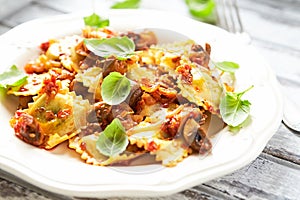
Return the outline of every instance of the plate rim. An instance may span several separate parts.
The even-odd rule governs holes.
[[[251,148],[248,154],[244,155],[243,159],[239,159],[228,165],[226,170],[218,170],[218,173],[204,177],[200,174],[189,174],[189,176],[193,176],[193,178],[189,177],[173,184],[163,185],[155,185],[151,186],[147,185],[127,185],[126,187],[122,184],[113,188],[110,186],[105,187],[101,186],[102,188],[86,186],[87,188],[82,186],[74,187],[67,184],[55,182],[50,179],[41,181],[40,180],[44,178],[36,175],[31,176],[23,174],[19,169],[23,167],[17,161],[8,159],[0,153],[0,167],[9,173],[11,173],[30,183],[53,192],[69,196],[88,197],[112,197],[116,196],[115,192],[119,192],[117,196],[134,196],[139,197],[143,196],[147,197],[154,196],[163,196],[175,193],[212,179],[218,177],[219,177],[234,171],[248,164],[258,156],[263,149],[269,139],[274,135],[280,124],[283,113],[283,100],[279,84],[269,65],[265,65],[266,69],[270,74],[268,82],[273,90],[273,94],[277,96],[277,100],[279,105],[276,116],[274,119],[275,123],[271,126],[265,127],[264,131],[266,134],[258,140],[253,141],[260,147],[258,148]],[[0,42],[8,37],[15,32],[40,23],[46,23],[50,21],[69,19],[72,19],[84,16],[84,13],[73,13],[71,14],[66,14],[37,19],[26,22],[10,30],[6,33],[0,36]],[[164,11],[157,11],[142,9],[141,10],[111,11],[112,13],[125,14],[123,13],[147,14],[155,12],[155,14],[163,15],[167,14],[172,16],[174,14]],[[226,31],[214,26],[213,28],[229,35]],[[181,16],[179,17],[187,20],[192,21],[189,17]],[[203,24],[205,26],[211,26],[213,25],[206,24],[196,21],[195,23]],[[25,169],[29,174],[33,172]],[[249,48],[254,48],[253,46],[249,46]],[[74,193],[75,189],[77,192]],[[76,190],[81,188],[81,190]]]

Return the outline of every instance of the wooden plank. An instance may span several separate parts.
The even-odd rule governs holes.
[[[118,1],[106,0],[103,1],[95,0],[93,4],[93,0],[63,0],[65,1],[57,0],[51,0],[53,1],[45,0],[35,0],[35,2],[40,4],[45,5],[60,11],[69,13],[70,12],[76,12],[80,11],[80,12],[84,11],[88,12],[92,12],[96,9],[97,13],[101,15],[101,11],[103,11],[110,8],[112,4]],[[183,0],[163,0],[165,1],[157,0],[142,0],[140,6],[140,8],[147,9],[154,9],[170,11],[176,12],[181,14],[184,15],[190,16],[188,11],[188,7],[186,5]]]
[[[214,189],[204,184],[201,185],[200,185],[190,189],[188,189],[180,193],[184,195],[180,200],[183,199],[193,200],[200,199],[211,200],[220,199],[233,200],[240,199]],[[173,200],[172,198],[169,200]]]
[[[1,187],[0,199],[20,199],[18,198],[26,199],[49,200],[47,199],[66,200],[72,200],[70,199],[79,200],[87,200],[92,198],[83,198],[69,197],[56,194],[48,192],[37,187],[29,184],[15,177],[8,175],[0,170],[0,175],[10,180],[14,180],[13,182],[0,178],[0,189]],[[162,197],[142,198],[108,198],[111,200],[183,200],[181,199],[190,200],[200,199],[213,200],[222,199],[233,200],[238,198],[233,198],[229,196],[204,185],[201,185],[184,191],[179,193]]]
[[[293,165],[293,167],[288,166],[280,164],[273,159],[275,158],[270,159],[268,155],[262,154],[254,161],[249,165],[229,175],[214,180],[204,184],[214,189],[238,198],[245,199],[297,199],[300,195],[300,169],[299,165]]]
[[[294,50],[290,48],[275,44],[272,42],[268,42],[263,40],[253,39],[253,40],[252,44],[256,47],[259,52],[268,62],[277,75],[282,76],[284,75],[289,76],[299,75],[299,69],[298,65],[300,61],[300,50]],[[299,80],[300,82],[300,79],[296,78]]]
[[[64,196],[52,193],[39,188],[28,183],[12,175],[8,174],[0,169],[0,178],[0,185],[1,191],[0,195],[0,199],[17,199],[19,198],[43,200],[51,199],[62,200],[72,200],[70,199],[79,200],[87,200],[92,198],[80,198]],[[213,200],[222,199],[233,200],[237,199],[211,188],[204,185],[198,186],[175,194],[162,197],[142,198],[108,198],[111,200],[183,200],[181,199],[190,200],[200,199]],[[4,180],[6,179],[11,181]]]
[[[0,192],[0,199],[25,199],[32,200],[30,199],[43,200],[51,199],[62,200],[71,200],[72,198],[56,194],[43,190],[24,181],[12,175],[5,172],[0,169]]]
[[[270,65],[276,75],[279,82],[281,84],[283,95],[286,96],[294,102],[300,109],[300,74],[299,70],[300,56],[300,50],[288,49],[287,47],[269,42],[264,41],[255,39],[253,40],[253,44]],[[299,138],[293,138],[293,139],[299,140]]]
[[[256,13],[262,17],[266,18],[266,20],[276,24],[277,23],[292,25],[299,25],[300,21],[300,17],[296,17],[300,15],[299,10],[300,4],[300,0],[289,0],[285,1],[277,0],[241,0],[237,3],[239,3],[239,7],[242,9],[244,8],[248,10]]]
[[[46,6],[48,7],[64,13],[79,12],[79,11],[81,12],[85,10],[92,12],[94,8],[93,9],[93,5],[92,0],[63,0],[65,1],[57,0],[50,0],[52,1],[46,0],[36,0],[33,2],[35,2],[40,5]],[[99,1],[95,0],[95,5],[96,3],[98,7],[99,6],[103,3],[105,3],[105,1]]]
[[[12,28],[1,24],[0,25],[0,35],[6,32]]]
[[[28,190],[20,186],[15,184],[10,184],[12,183],[5,181],[7,180],[0,179],[0,189],[1,187],[0,199],[27,199],[44,200],[48,200],[49,198],[42,196],[37,193],[30,190]]]
[[[1,20],[5,17],[9,15],[13,15],[19,9],[29,4],[31,0],[19,0],[17,4],[15,1],[0,0],[0,5],[1,3],[0,10],[0,18]]]
[[[290,9],[297,6],[297,4],[292,6],[285,5],[284,2],[277,6],[274,6],[277,4],[272,4],[272,6],[262,3],[262,1],[243,0],[239,2],[241,13],[242,20],[244,23],[245,31],[249,33],[254,39],[257,38],[261,40],[269,41],[275,44],[280,44],[300,51],[300,41],[298,37],[300,34],[300,14],[299,9]]]
[[[262,155],[249,165],[234,173],[214,180],[199,186],[183,191],[183,192],[168,196],[159,198],[125,198],[127,200],[177,200],[186,199],[190,200],[197,199],[247,199],[251,198],[256,199],[296,199],[297,195],[300,195],[300,191],[297,185],[300,180],[300,169],[298,165],[295,169],[281,165],[272,161],[266,156]],[[0,178],[0,187],[2,192],[0,197],[7,198],[12,198],[25,197],[29,199],[34,197],[34,199],[47,199],[47,195],[51,199],[59,197],[63,199],[68,197],[57,196],[53,196],[50,194],[33,186],[29,186],[26,182],[25,185],[18,181],[18,185],[6,181]],[[120,200],[124,198],[112,198],[115,200]],[[296,187],[286,187],[292,185]],[[19,185],[27,186],[25,188]],[[74,198],[78,200],[82,198]]]
[[[299,10],[300,4],[300,0],[283,0],[285,1],[279,0],[240,0],[241,3],[246,2],[254,3],[262,5],[269,8],[276,8],[284,10],[294,11],[298,12]],[[256,8],[249,5],[247,6],[250,8]]]
[[[281,126],[277,133],[274,135],[266,146],[264,150],[264,152],[277,157],[294,163],[300,165],[300,137],[291,131],[283,125],[281,125]]]
[[[16,14],[9,16],[8,17],[3,19],[2,23],[6,25],[7,26],[12,26],[12,27],[22,23],[33,19],[45,17],[54,15],[61,14],[61,12],[55,10],[45,6],[32,2],[32,3],[18,11]]]

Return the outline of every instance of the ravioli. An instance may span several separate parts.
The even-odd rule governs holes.
[[[41,45],[41,55],[36,59],[26,64],[25,70],[28,74],[27,82],[16,91],[9,90],[7,94],[23,97],[33,97],[26,105],[16,111],[10,122],[18,138],[31,145],[46,149],[51,149],[65,141],[69,142],[69,148],[79,154],[82,160],[88,164],[101,166],[122,165],[130,165],[131,161],[140,159],[145,155],[149,155],[155,163],[160,163],[164,166],[169,167],[175,166],[191,154],[210,154],[212,147],[206,128],[209,122],[208,118],[213,114],[220,118],[219,108],[220,100],[228,88],[233,89],[234,85],[234,77],[227,74],[226,79],[222,77],[224,73],[217,69],[210,61],[211,47],[207,44],[203,47],[190,40],[184,42],[168,44],[157,44],[154,32],[145,31],[141,33],[127,32],[115,32],[105,28],[97,29],[86,26],[81,34],[66,37],[47,41]],[[135,49],[128,54],[124,53],[122,59],[115,55],[105,56],[97,55],[102,51],[108,51],[111,47],[116,52],[130,49],[130,45],[123,48],[122,44],[117,44],[112,47],[108,45],[96,52],[91,51],[84,41],[93,38],[99,46],[103,40],[115,37],[126,39],[125,43],[132,41]],[[110,82],[116,85],[109,87],[113,96],[122,94],[121,88],[129,81],[130,90],[120,104],[112,104],[103,98],[103,86],[105,79],[115,72],[119,76]],[[116,129],[108,129],[116,119],[120,122]],[[104,148],[99,141],[104,137],[108,141]],[[118,77],[122,78],[120,83]]]
[[[47,95],[43,94],[34,98],[34,102],[30,103],[28,109],[21,110],[17,111],[15,115],[10,121],[11,125],[14,129],[17,136],[28,143],[47,149],[50,149],[74,136],[76,131],[85,124],[85,118],[83,114],[88,112],[90,106],[87,101],[83,101],[81,98],[76,96],[74,92],[72,92],[65,94],[57,94],[54,99],[47,100]]]

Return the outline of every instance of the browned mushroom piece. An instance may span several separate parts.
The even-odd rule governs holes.
[[[192,141],[191,147],[194,151],[199,153],[199,154],[203,155],[211,151],[212,146],[211,142],[207,136],[206,132],[202,128],[198,128],[200,129],[197,129],[197,133],[195,137],[193,143]]]
[[[211,48],[209,44],[206,44],[205,49],[200,45],[199,44],[196,44],[192,45],[190,54],[189,58],[191,61],[196,63],[204,67],[209,68],[210,55],[211,49]]]
[[[96,122],[97,123],[87,123],[87,125],[86,126],[81,128],[79,135],[80,138],[81,136],[81,138],[85,136],[87,136],[93,134],[102,132],[103,129],[101,128],[100,124]]]
[[[107,104],[103,102],[98,102],[94,104],[93,108],[88,115],[87,120],[90,123],[94,123],[98,122],[102,129],[104,130],[106,126],[110,124],[113,119],[112,108],[112,106]]]
[[[196,119],[190,118],[186,120],[183,130],[183,133],[182,133],[186,143],[187,143],[189,147],[194,141],[199,128],[200,128],[200,127],[199,123],[194,120]]]
[[[135,50],[137,51],[142,50],[146,50],[152,45],[153,45],[157,44],[157,40],[156,36],[154,32],[147,30],[142,31],[144,32],[138,33],[130,32],[121,34],[121,36],[126,36],[133,40],[135,44]]]
[[[88,88],[84,86],[82,82],[80,82],[75,79],[70,83],[70,91],[74,91],[76,94],[77,95],[81,95],[84,99],[88,99],[89,101],[90,102],[94,102],[98,100],[96,99],[95,98],[95,97],[93,93],[88,92]]]
[[[185,114],[183,116],[180,123],[180,127],[178,129],[177,137],[182,137],[184,140],[185,144],[193,149],[193,151],[198,152],[201,154],[204,154],[210,151],[212,146],[210,141],[208,137],[207,136],[206,132],[202,126],[203,126],[207,117],[206,115],[202,113],[200,109],[191,107],[186,107],[184,111]]]
[[[136,109],[137,103],[141,100],[143,93],[143,92],[139,85],[137,84],[136,84],[132,86],[130,93],[127,98],[126,101],[130,107],[134,110]]]
[[[19,96],[19,102],[18,109],[24,109],[28,108],[28,103],[33,101],[32,97],[34,96],[30,95],[28,96]]]

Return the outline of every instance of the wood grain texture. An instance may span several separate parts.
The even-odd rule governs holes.
[[[300,35],[300,8],[299,3],[292,4],[278,3],[279,4],[274,3],[270,4],[260,3],[265,1],[260,1],[240,0],[239,3],[242,11],[241,16],[244,23],[245,31],[249,33],[254,40],[264,41],[267,42],[272,43],[273,46],[278,46],[285,47],[286,50],[291,51],[300,51],[300,41],[298,36]],[[298,9],[293,9],[298,7]]]
[[[8,31],[8,29],[9,31],[11,27],[10,27],[0,24],[0,35]]]
[[[31,199],[40,200],[48,200],[51,198],[48,198],[33,191],[27,189],[17,184],[12,183],[0,178],[0,186],[1,190],[0,195],[0,199],[6,199],[15,200],[19,199],[26,200],[33,200]]]
[[[270,156],[266,154],[261,154],[258,158],[249,165],[229,175],[216,179],[205,184],[215,189],[239,198],[244,199],[297,199],[300,195],[300,185],[299,187],[300,179],[300,168],[297,164],[292,167],[288,164],[278,163],[278,159],[270,158]]]
[[[56,15],[61,14],[63,13],[58,11],[43,5],[35,3],[36,2],[31,2],[31,3],[17,11],[15,14],[11,15],[10,15],[1,22],[7,26],[13,27],[17,25],[25,22],[31,20],[44,17]]]
[[[296,164],[300,165],[300,136],[293,132],[283,125],[279,128],[279,129],[277,133],[272,138],[267,145],[264,150],[264,152],[268,154]]]
[[[250,164],[239,170],[231,174],[216,179],[176,194],[164,197],[150,198],[125,198],[127,200],[182,200],[205,199],[213,200],[220,199],[299,199],[300,195],[300,136],[281,125],[279,129],[266,146],[262,154]],[[243,23],[246,31],[252,38],[252,43],[271,66],[278,78],[282,86],[284,94],[300,103],[300,42],[299,38],[300,34],[300,0],[238,0],[239,4]],[[82,4],[82,0],[36,0],[26,7],[11,15],[0,22],[0,33],[4,32],[16,25],[31,19],[86,9],[90,9],[91,4],[88,3]],[[19,181],[11,177],[3,175],[0,170],[0,176],[13,181],[7,181],[0,178],[0,199],[62,199],[66,198],[71,199],[80,199],[69,197],[61,197]],[[122,198],[112,198],[108,200],[121,200]]]

